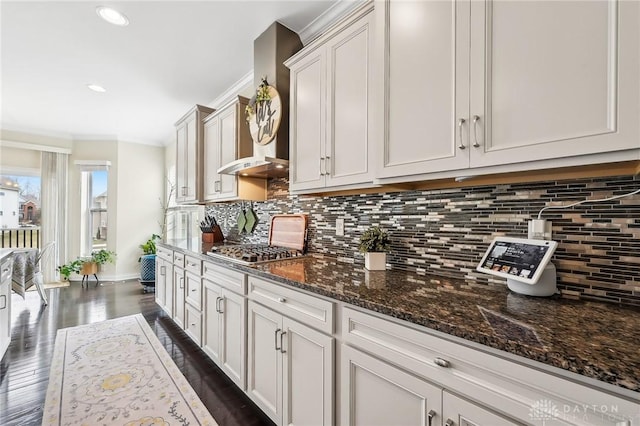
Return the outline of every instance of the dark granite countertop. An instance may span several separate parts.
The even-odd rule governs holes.
[[[505,286],[477,285],[473,282],[398,271],[367,271],[361,266],[322,256],[312,256],[291,260],[272,262],[249,267],[218,260],[202,254],[208,247],[187,248],[187,252],[232,268],[426,327],[471,341],[640,393],[640,309],[612,304],[556,298],[537,298],[519,295],[509,291]],[[168,244],[168,248],[185,248]]]

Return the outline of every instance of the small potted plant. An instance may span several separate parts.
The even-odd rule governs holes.
[[[377,226],[373,226],[366,230],[360,238],[359,251],[365,254],[365,268],[369,270],[386,270],[386,253],[390,247],[388,233]]]
[[[58,270],[64,280],[69,280],[71,274],[75,273],[83,275],[95,275],[98,271],[98,266],[107,263],[115,263],[117,253],[104,249],[92,252],[91,257],[80,257],[75,260],[63,265],[58,266]]]
[[[141,271],[140,280],[143,282],[155,282],[155,262],[157,249],[156,244],[156,240],[158,240],[162,237],[154,233],[145,243],[138,246],[142,249],[143,253],[138,260],[141,264]]]

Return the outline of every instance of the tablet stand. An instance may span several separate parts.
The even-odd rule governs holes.
[[[556,284],[557,280],[555,266],[549,261],[538,281],[534,284],[530,284],[519,281],[515,279],[508,278],[507,281],[508,288],[512,291],[517,293],[532,296],[537,296],[544,297],[551,296],[557,292],[557,288]]]

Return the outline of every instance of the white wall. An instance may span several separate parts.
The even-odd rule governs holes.
[[[163,199],[164,177],[164,148],[160,147],[123,142],[119,142],[117,160],[118,166],[117,184],[118,192],[117,215],[118,220],[116,249],[118,256],[116,274],[119,279],[139,277],[139,264],[137,260],[142,253],[139,245],[145,242],[154,234],[159,234],[162,217],[161,197]]]

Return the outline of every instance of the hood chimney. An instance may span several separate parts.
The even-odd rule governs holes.
[[[302,44],[297,34],[278,22],[273,22],[254,42],[254,89],[262,83],[263,78],[278,91],[282,107],[280,124],[274,139],[265,145],[253,144],[253,157],[239,159],[220,168],[217,173],[230,174],[241,174],[245,176],[260,177],[288,176],[289,143],[289,95],[290,91],[289,80],[290,71],[283,63],[302,48]]]

